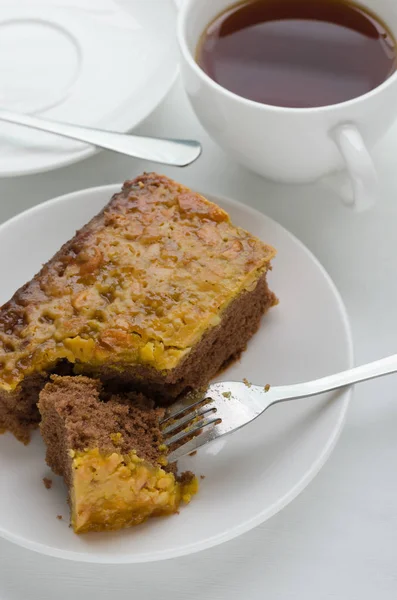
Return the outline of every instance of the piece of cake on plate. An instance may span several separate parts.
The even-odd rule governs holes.
[[[176,513],[181,502],[188,503],[197,490],[197,479],[188,472],[179,477],[167,467],[166,450],[162,442],[159,421],[165,410],[154,406],[154,402],[137,393],[111,396],[106,402],[101,400],[102,384],[97,380],[81,376],[53,376],[41,392],[38,405],[42,418],[40,427],[43,438],[47,446],[47,462],[54,472],[63,477],[68,488],[72,527],[76,533],[113,530],[136,525],[150,517]]]
[[[37,407],[38,395],[51,374],[84,375],[100,379],[107,388],[116,391],[137,390],[166,404],[187,390],[205,386],[227,361],[239,354],[258,327],[262,314],[277,301],[267,287],[266,276],[275,253],[274,249],[231,222],[226,212],[200,195],[166,177],[150,173],[126,182],[120,192],[114,195],[108,205],[59,250],[32,280],[20,289],[0,310],[0,431],[8,430],[25,443],[29,440],[30,430],[38,424],[40,417]]]

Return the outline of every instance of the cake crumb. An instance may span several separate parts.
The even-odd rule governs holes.
[[[57,517],[55,517],[59,520],[62,520],[63,518],[63,516],[61,515],[57,515]]]
[[[247,379],[248,378],[243,378],[243,380],[242,380],[245,385],[250,388],[252,386],[252,382],[251,384]]]
[[[266,384],[264,387],[264,391],[267,392],[270,390],[270,384]]]
[[[226,392],[223,392],[222,394],[225,398],[230,399],[232,394],[231,393],[230,391]]]
[[[200,475],[200,479],[203,480],[205,479],[205,475]]]
[[[46,477],[43,478],[43,483],[46,489],[51,489],[53,483],[52,480]]]
[[[190,454],[189,452],[189,456],[193,456],[192,457],[196,455],[197,454],[197,450],[192,451]]]
[[[109,436],[115,446],[120,446],[123,442],[123,438],[121,433],[119,432],[115,433],[111,433],[110,436]]]

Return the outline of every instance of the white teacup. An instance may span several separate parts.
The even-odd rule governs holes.
[[[182,79],[193,107],[202,124],[212,138],[241,164],[267,178],[285,183],[307,183],[323,178],[344,168],[348,171],[352,186],[342,186],[339,178],[327,177],[326,181],[337,186],[339,193],[346,202],[360,210],[366,209],[375,202],[377,193],[377,175],[369,150],[386,132],[397,116],[397,72],[375,89],[355,99],[338,104],[315,108],[286,108],[262,104],[241,97],[227,90],[211,79],[196,63],[195,54],[199,38],[210,21],[234,2],[230,0],[185,0],[181,6],[178,25],[178,37],[181,53]],[[379,16],[397,38],[397,3],[393,0],[363,0],[362,4]]]

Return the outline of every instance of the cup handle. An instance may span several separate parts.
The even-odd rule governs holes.
[[[359,212],[367,210],[375,204],[378,196],[378,179],[376,170],[372,159],[366,147],[362,137],[356,126],[352,124],[342,124],[332,130],[331,135],[339,149],[344,159],[350,180],[350,185],[344,175],[339,173],[328,177],[326,183],[341,195],[344,204]]]

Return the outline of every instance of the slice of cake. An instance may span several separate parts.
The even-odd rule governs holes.
[[[43,438],[47,446],[47,462],[54,472],[63,476],[68,487],[72,526],[76,533],[113,530],[136,525],[153,516],[166,515],[177,512],[180,502],[189,502],[191,497],[197,490],[197,480],[192,474],[185,474],[178,480],[175,474],[167,469],[167,462],[159,424],[164,409],[155,408],[153,403],[140,394],[127,394],[123,396],[113,396],[106,402],[99,400],[102,389],[101,382],[83,376],[69,377],[54,376],[41,392],[38,405],[42,419],[40,427]]]
[[[87,375],[100,379],[110,389],[139,389],[150,397],[155,393],[165,404],[189,389],[205,386],[226,361],[239,354],[257,328],[262,314],[277,301],[266,284],[266,275],[276,251],[244,230],[232,224],[226,212],[200,195],[166,177],[150,173],[125,183],[121,192],[114,195],[109,204],[68,242],[60,250],[31,281],[21,288],[0,310],[0,431],[11,430],[21,441],[28,442],[30,429],[38,424],[39,415],[36,405],[39,392],[51,373]]]

